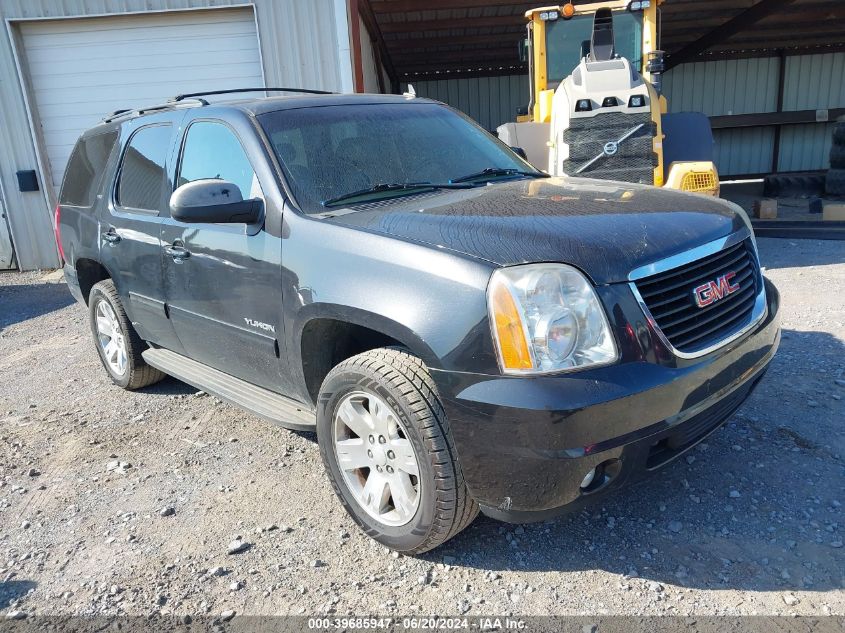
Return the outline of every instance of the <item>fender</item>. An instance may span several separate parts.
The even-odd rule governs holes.
[[[367,328],[378,332],[396,340],[424,361],[428,367],[437,369],[441,368],[441,362],[430,346],[406,326],[376,313],[354,307],[334,304],[315,303],[305,307],[300,311],[298,320],[292,329],[292,345],[288,351],[296,356],[299,366],[301,366],[301,346],[302,334],[306,326],[315,319],[331,319]]]
[[[282,246],[282,273],[285,344],[290,373],[295,384],[302,372],[302,333],[309,322],[318,318],[332,319],[368,328],[400,342],[434,369],[486,372],[498,370],[487,313],[486,288],[494,265],[449,251],[403,239],[351,228],[327,219],[311,219],[286,208],[284,220],[286,226]]]

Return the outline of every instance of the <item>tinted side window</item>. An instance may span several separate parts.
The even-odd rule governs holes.
[[[142,128],[135,132],[131,138],[124,154],[116,195],[117,204],[121,207],[157,211],[160,205],[163,180],[165,176],[165,160],[170,141],[171,133],[170,125],[157,125]]]
[[[244,199],[254,198],[262,196],[258,181],[245,152],[238,139],[225,124],[208,121],[198,121],[189,126],[183,151],[177,183],[178,186],[200,179],[220,179],[234,183],[238,186]]]
[[[80,138],[73,150],[65,171],[59,204],[71,206],[92,207],[103,176],[104,169],[118,136],[117,131],[112,131],[85,138]]]

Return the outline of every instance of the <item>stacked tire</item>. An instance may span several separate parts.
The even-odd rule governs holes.
[[[825,186],[826,194],[834,196],[845,196],[845,121],[841,121],[835,124],[833,135],[833,140],[830,155],[830,168],[827,173],[826,177]]]

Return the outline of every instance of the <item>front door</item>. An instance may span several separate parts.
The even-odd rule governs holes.
[[[164,249],[165,290],[170,318],[188,356],[229,374],[273,390],[280,390],[279,343],[282,339],[281,304],[281,240],[263,229],[263,219],[255,225],[237,224],[187,224],[171,219],[162,224],[162,245]],[[264,198],[262,186],[238,136],[229,125],[219,120],[195,119],[188,124],[177,167],[175,187],[200,179],[217,178],[234,183],[240,188],[243,198]]]
[[[179,352],[183,351],[166,313],[162,280],[162,257],[160,241],[160,226],[167,187],[166,170],[166,159],[171,147],[173,127],[169,121],[160,121],[124,132],[130,135],[120,158],[113,194],[103,207],[99,217],[100,253],[103,264],[110,271],[132,322],[142,339]]]

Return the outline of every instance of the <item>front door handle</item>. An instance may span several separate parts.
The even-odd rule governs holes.
[[[113,246],[120,242],[122,238],[117,234],[113,228],[108,231],[102,234],[103,239],[112,246]]]
[[[173,258],[174,262],[181,263],[186,259],[190,257],[190,251],[184,248],[183,243],[177,241],[170,245],[164,248],[165,252]]]

